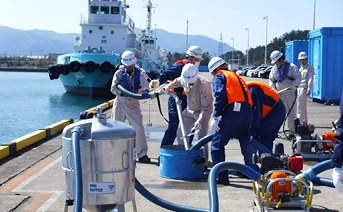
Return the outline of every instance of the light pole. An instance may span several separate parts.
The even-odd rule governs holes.
[[[233,64],[234,56],[234,38],[231,38],[231,39],[233,42],[232,57],[232,61],[231,64]]]
[[[246,28],[246,29],[248,32],[248,42],[247,55],[247,67],[249,63],[249,28]]]
[[[316,0],[314,0],[314,12],[313,25],[313,31],[315,28],[315,18],[316,4]]]
[[[267,51],[267,39],[268,25],[268,16],[266,16],[262,19],[266,19],[266,38],[265,53],[264,64],[266,67],[267,63],[266,65]]]
[[[189,23],[187,18],[187,25],[186,38],[186,48],[185,53],[188,49],[188,23]]]

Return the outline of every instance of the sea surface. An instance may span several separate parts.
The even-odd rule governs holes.
[[[59,79],[53,80],[49,79],[48,73],[28,72],[20,72],[0,71],[0,144],[9,142],[15,139],[40,129],[43,129],[52,124],[67,118],[71,118],[75,120],[79,119],[80,112],[96,106],[111,99],[111,97],[93,97],[68,93],[65,90],[62,83]]]

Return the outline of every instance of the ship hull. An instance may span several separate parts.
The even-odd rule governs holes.
[[[108,96],[113,95],[110,91],[110,87],[115,69],[113,67],[109,73],[105,73],[100,70],[99,66],[102,62],[107,61],[113,66],[117,65],[120,57],[119,55],[115,55],[94,53],[72,53],[59,56],[57,60],[57,64],[67,66],[73,61],[78,61],[81,65],[80,69],[76,72],[69,71],[69,74],[60,74],[59,77],[63,84],[67,92],[85,95],[94,96]],[[93,61],[97,66],[95,70],[90,73],[85,70],[83,64],[89,61]]]

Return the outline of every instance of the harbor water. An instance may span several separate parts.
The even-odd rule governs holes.
[[[1,113],[0,118],[1,122],[0,133],[0,144],[5,143],[50,125],[64,119],[69,118],[76,120],[79,119],[80,112],[86,110],[111,99],[111,97],[93,97],[68,93],[65,90],[60,80],[50,80],[48,73],[28,72],[20,72],[0,71],[0,105]]]

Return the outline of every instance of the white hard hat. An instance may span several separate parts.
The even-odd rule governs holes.
[[[283,53],[279,52],[281,51],[276,50],[272,52],[270,56],[270,57],[272,61],[270,62],[274,64],[283,54]]]
[[[215,57],[211,59],[208,64],[208,68],[210,73],[211,73],[217,68],[223,64],[227,62],[226,61],[219,57]]]
[[[304,59],[308,58],[306,53],[304,52],[300,52],[298,57],[299,61],[300,59]]]
[[[122,55],[122,57],[121,61],[125,66],[129,66],[137,63],[137,60],[133,52],[129,51],[125,51]]]
[[[183,67],[181,75],[184,82],[187,83],[193,83],[197,80],[198,76],[198,70],[196,66],[192,64],[187,64]]]
[[[203,60],[202,56],[203,52],[201,48],[198,46],[192,46],[187,50],[186,54],[199,59],[202,60]]]

